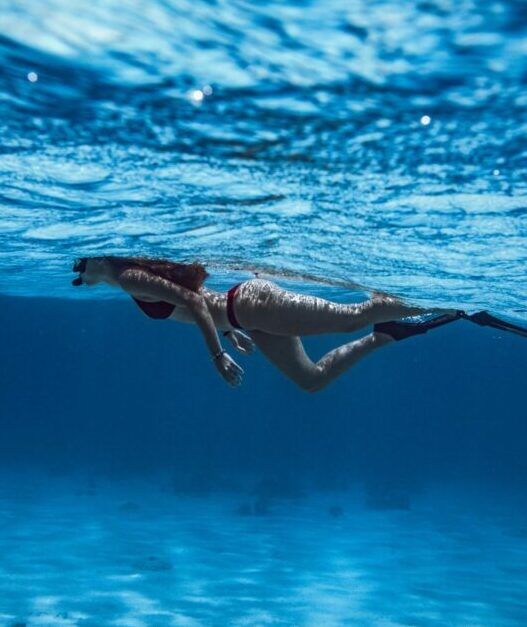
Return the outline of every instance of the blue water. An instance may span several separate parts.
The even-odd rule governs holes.
[[[289,288],[345,302],[362,299],[370,289],[383,290],[418,304],[488,311],[518,324],[527,325],[527,8],[524,1],[303,1],[287,3],[208,0],[19,0],[0,3],[0,398],[0,625],[382,625],[518,626],[527,623],[527,504],[527,390],[525,379],[527,344],[523,338],[463,322],[379,351],[316,396],[301,392],[257,355],[240,360],[247,373],[241,389],[228,389],[212,368],[197,329],[147,320],[115,290],[71,288],[71,261],[79,255],[151,255],[208,264],[210,287],[222,290],[258,272]],[[344,337],[309,338],[307,351],[317,358]]]

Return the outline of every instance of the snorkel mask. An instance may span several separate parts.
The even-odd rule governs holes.
[[[81,274],[85,272],[87,262],[87,258],[77,258],[74,262],[72,269],[73,272],[77,272]],[[72,281],[72,286],[79,286],[83,284],[83,281],[81,275]]]

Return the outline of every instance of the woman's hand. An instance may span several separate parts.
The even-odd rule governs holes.
[[[234,331],[229,331],[224,334],[230,341],[235,349],[241,353],[247,355],[253,352],[255,348],[255,345],[253,341],[249,336],[242,332],[238,330],[232,330]]]
[[[244,372],[242,368],[224,351],[221,351],[217,356],[213,357],[212,361],[220,374],[229,385],[233,386],[237,386],[241,384],[242,379]]]

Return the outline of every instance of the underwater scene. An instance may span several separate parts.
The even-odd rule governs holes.
[[[523,627],[527,622],[527,5],[523,0],[262,0],[0,0],[0,627],[67,626],[97,627],[236,626]]]

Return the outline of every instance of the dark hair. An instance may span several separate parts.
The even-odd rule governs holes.
[[[92,257],[92,259],[103,259],[107,261],[115,267],[122,269],[126,269],[137,268],[146,270],[151,273],[175,283],[192,291],[197,292],[205,280],[209,275],[202,264],[195,262],[190,264],[178,263],[163,259],[140,257],[126,257],[104,256],[102,257]]]

